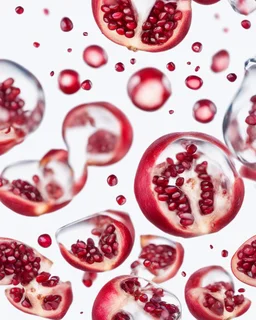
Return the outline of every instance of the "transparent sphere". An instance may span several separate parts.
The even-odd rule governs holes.
[[[245,65],[245,73],[243,81],[226,114],[223,123],[224,139],[229,148],[233,153],[244,165],[256,170],[256,90],[255,86],[256,74],[256,60],[254,58],[247,61]]]
[[[248,15],[254,11],[256,10],[256,1],[254,0],[229,0],[230,3],[233,9],[237,12],[244,15]]]
[[[17,63],[7,60],[0,60],[0,154],[3,154],[17,144],[22,142],[29,133],[37,129],[42,120],[45,106],[44,94],[41,85],[34,75]]]

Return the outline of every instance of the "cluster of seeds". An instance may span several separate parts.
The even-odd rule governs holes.
[[[166,245],[161,245],[149,244],[143,248],[141,253],[139,257],[140,259],[144,259],[144,266],[152,270],[162,269],[166,268],[172,264],[175,260],[176,256],[176,251],[173,247]]]
[[[99,263],[103,261],[104,257],[110,259],[118,255],[118,244],[116,235],[115,231],[116,229],[113,224],[108,224],[104,231],[98,229],[94,229],[92,232],[93,235],[100,237],[99,242],[99,247],[95,246],[95,242],[92,238],[88,238],[86,242],[79,240],[77,240],[77,243],[71,246],[71,252],[81,260],[87,262],[88,264]]]
[[[246,118],[245,121],[248,126],[247,129],[247,136],[246,143],[250,146],[248,147],[252,147],[256,139],[256,95],[254,96],[252,96],[250,100],[251,101],[253,105],[252,106],[250,111],[249,109],[249,114]]]
[[[224,304],[215,298],[210,293],[206,293],[204,298],[205,298],[204,304],[203,302],[204,307],[208,308],[214,313],[219,316],[222,316],[224,312],[224,307],[227,312],[233,312],[236,306],[238,306],[244,303],[245,299],[243,295],[234,295],[234,291],[231,289],[229,284],[222,282],[218,282],[213,285],[207,286],[206,288],[212,293],[225,291],[224,292],[225,296],[224,300]]]
[[[152,182],[155,186],[154,190],[157,194],[158,200],[161,201],[166,202],[170,211],[175,211],[180,219],[180,224],[184,227],[190,226],[194,223],[194,219],[189,200],[185,193],[181,190],[183,185],[191,182],[191,179],[186,180],[181,175],[187,171],[192,170],[196,173],[199,180],[202,193],[198,202],[201,214],[206,215],[212,213],[214,210],[214,188],[211,177],[207,172],[208,162],[204,161],[196,166],[196,162],[200,156],[196,154],[197,148],[194,144],[191,144],[186,147],[186,151],[182,152],[176,154],[176,164],[172,158],[167,158],[165,168],[161,173],[161,175],[155,175]],[[169,178],[175,178],[175,185],[169,185]]]
[[[149,313],[154,319],[171,320],[177,320],[180,314],[180,311],[178,307],[172,304],[167,303],[161,299],[164,297],[164,293],[163,289],[157,288],[147,287],[146,289],[142,289],[138,278],[131,278],[126,280],[121,283],[121,288],[128,294],[133,296],[135,300],[143,304],[143,308],[145,312]],[[128,314],[122,312],[118,312],[113,318],[113,320],[129,320],[131,319]],[[149,296],[150,293],[151,299]]]
[[[22,110],[25,104],[24,100],[22,100],[19,96],[21,92],[20,89],[13,86],[15,80],[11,78],[7,78],[4,82],[0,83],[0,108],[2,108],[6,109],[8,113],[4,116],[7,117],[4,119],[6,123],[12,123],[13,121],[17,122],[21,122],[23,118],[22,116],[23,114],[23,110]]]
[[[135,34],[135,29],[137,28],[137,24],[134,12],[131,6],[131,4],[129,0],[117,0],[115,4],[111,4],[109,5],[105,4],[101,6],[101,9],[104,14],[103,17],[104,22],[107,23],[109,30],[115,30],[117,34],[126,36],[128,38],[133,38]]]
[[[6,277],[11,277],[10,281],[14,286],[19,284],[24,285],[28,285],[38,274],[40,267],[41,257],[36,257],[32,249],[24,245],[17,242],[13,242],[9,243],[8,242],[0,244],[0,281]]]
[[[183,15],[181,11],[177,10],[177,3],[173,2],[156,1],[156,2],[149,15],[147,19],[143,24],[142,29],[143,31],[141,37],[142,42],[149,45],[154,45],[163,44],[167,42],[172,36],[174,31],[178,26],[178,22],[182,19]]]
[[[11,184],[10,185],[9,191],[10,191],[14,194],[23,198],[30,201],[37,202],[41,202],[44,200],[43,199],[38,189],[34,186],[28,182],[20,179],[16,179],[18,180],[13,180]]]
[[[87,152],[92,153],[107,153],[112,151],[115,149],[117,142],[117,136],[109,131],[101,129],[102,130],[98,130],[93,134],[89,137],[88,142],[87,148]]]
[[[245,274],[251,278],[256,278],[256,241],[252,241],[252,243],[250,244],[246,244],[237,254],[237,256],[239,260],[237,264],[237,270]]]

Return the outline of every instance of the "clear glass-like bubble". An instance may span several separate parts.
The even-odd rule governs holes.
[[[63,150],[50,150],[40,161],[32,160],[18,162],[5,168],[1,174],[0,183],[0,199],[4,205],[16,212],[23,215],[32,216],[38,216],[42,214],[51,212],[61,208],[71,201],[73,194],[73,172],[67,162],[67,152]]]
[[[68,263],[74,267],[84,271],[90,271],[101,272],[113,269],[120,265],[128,256],[133,246],[134,238],[134,231],[133,226],[128,214],[119,211],[107,210],[71,223],[59,229],[56,234],[56,237],[61,253]]]
[[[245,165],[253,169],[256,169],[256,90],[255,86],[256,76],[256,59],[254,58],[247,61],[245,65],[245,75],[241,86],[231,104],[224,119],[223,126],[224,136],[226,143],[235,156]]]
[[[0,155],[6,152],[14,146],[22,142],[30,132],[32,132],[37,129],[42,120],[44,112],[45,106],[44,94],[41,85],[34,75],[17,63],[7,60],[0,60]]]
[[[237,12],[244,15],[248,15],[254,11],[256,10],[256,1],[254,0],[229,0],[230,3],[233,9]]]
[[[112,104],[105,102],[93,102],[75,107],[68,113],[63,123],[63,137],[69,151],[69,161],[75,173],[75,181],[83,180],[86,175],[86,169],[87,165],[93,165],[100,166],[112,164],[122,159],[130,148],[132,142],[133,134],[132,128],[130,123],[123,112]]]

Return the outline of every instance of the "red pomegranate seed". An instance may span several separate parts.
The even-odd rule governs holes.
[[[84,90],[89,91],[92,87],[92,82],[90,80],[86,80],[81,83],[81,88]]]
[[[169,62],[166,66],[166,68],[170,71],[174,71],[176,68],[175,64],[173,62]]]
[[[131,58],[133,59],[130,59],[130,63],[133,65],[136,63],[136,59],[135,58]]]
[[[126,202],[126,198],[122,195],[118,195],[120,196],[117,196],[116,200],[117,202],[120,206],[125,204]]]
[[[250,29],[251,25],[251,22],[248,20],[242,20],[241,22],[241,26],[245,29]]]
[[[203,80],[199,77],[195,75],[191,75],[186,78],[185,83],[188,88],[193,90],[197,90],[201,88],[203,84]]]
[[[203,47],[202,44],[203,43],[197,42],[196,42],[192,44],[192,50],[197,53],[201,52]]]
[[[119,62],[117,64],[116,62],[115,69],[117,72],[123,72],[125,69],[125,67],[123,63]]]
[[[231,82],[235,82],[237,78],[237,75],[233,73],[229,73],[227,76],[227,79]]]
[[[224,258],[228,257],[228,253],[229,254],[227,250],[222,250],[221,254],[223,258],[224,256]]]
[[[61,30],[64,32],[70,32],[73,28],[73,23],[70,18],[66,17],[65,17],[61,20],[60,24]]]
[[[60,72],[58,80],[60,90],[64,93],[67,94],[73,94],[77,92],[80,88],[80,79],[79,75],[76,71],[68,69],[67,69]]]
[[[113,186],[117,185],[118,183],[118,178],[113,174],[109,176],[108,175],[107,181],[108,185],[112,187]]]
[[[52,243],[52,240],[50,235],[48,234],[43,234],[39,236],[38,239],[38,243],[41,247],[46,248],[50,247]]]
[[[196,102],[193,108],[193,114],[196,121],[203,123],[208,123],[213,120],[217,111],[216,105],[211,101],[207,99],[203,99]]]
[[[40,43],[38,42],[34,42],[33,45],[35,48],[39,48],[40,47]]]
[[[19,6],[15,8],[16,13],[20,15],[21,14],[23,14],[24,10],[25,9],[21,6]]]

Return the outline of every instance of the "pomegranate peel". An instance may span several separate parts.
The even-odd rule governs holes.
[[[156,1],[144,2],[137,0],[92,0],[92,8],[95,20],[102,33],[109,39],[117,44],[125,46],[129,49],[135,51],[139,50],[153,52],[158,52],[170,49],[179,44],[185,37],[189,30],[191,22],[191,0],[165,1]]]

